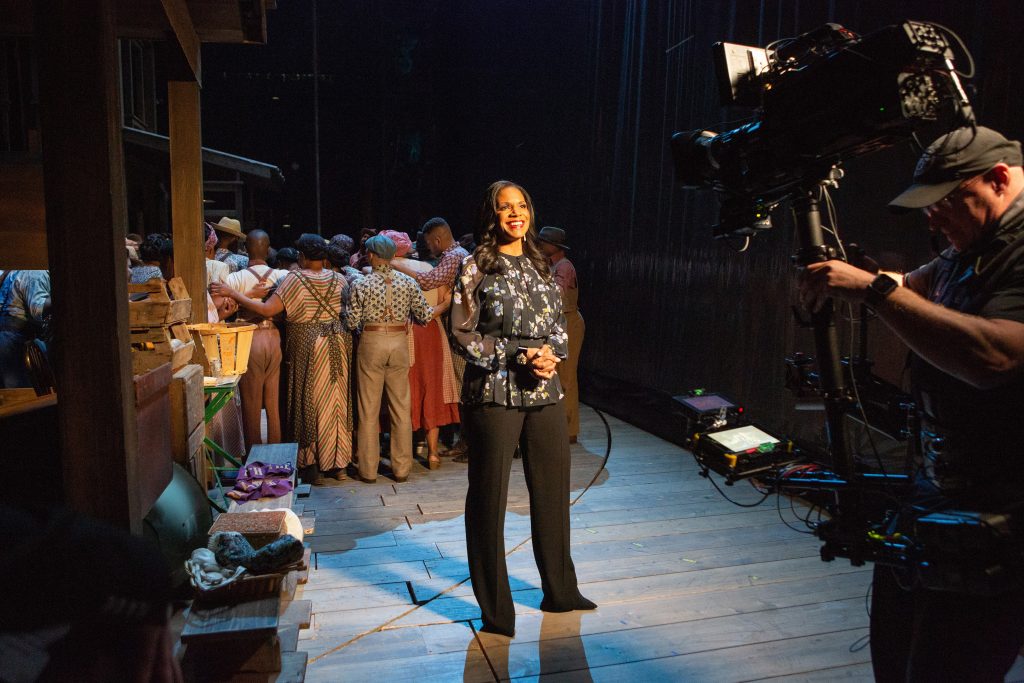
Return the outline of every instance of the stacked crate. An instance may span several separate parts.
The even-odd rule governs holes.
[[[172,432],[172,449],[174,461],[189,471],[206,490],[209,484],[204,449],[205,426],[204,417],[203,367],[197,364],[188,364],[173,374],[170,387],[171,422]]]
[[[168,283],[158,277],[141,284],[129,284],[129,321],[133,374],[141,375],[166,363],[171,363],[172,373],[182,367],[192,359],[194,344],[187,327],[191,312],[191,301],[181,278],[172,278]]]

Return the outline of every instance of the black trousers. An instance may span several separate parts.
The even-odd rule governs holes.
[[[993,598],[921,589],[903,590],[891,568],[875,565],[873,578],[870,629],[872,663],[876,680],[880,683],[911,681],[941,681],[1001,683],[1024,643],[1024,595],[1020,590]]]
[[[544,595],[543,610],[568,611],[578,606],[580,600],[575,569],[570,556],[569,493],[570,458],[564,405],[560,403],[520,409],[494,405],[466,406],[464,413],[469,430],[469,483],[465,515],[470,574],[475,595],[480,606],[485,628],[508,634],[514,631],[515,615],[505,559],[504,524],[512,459],[517,445],[521,450],[530,501],[532,541]]]

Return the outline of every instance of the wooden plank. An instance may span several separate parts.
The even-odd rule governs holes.
[[[117,50],[111,0],[43,0],[35,3],[36,54],[38,59],[39,116],[43,138],[43,167],[54,337],[74,345],[74,353],[55,354],[52,361],[60,396],[58,414],[64,489],[68,505],[77,511],[141,534],[143,513],[136,474],[138,454],[129,347],[111,340],[127,340],[127,275],[124,236],[127,232]],[[103,473],[104,493],[95,492],[96,473]]]
[[[308,582],[309,571],[311,570],[313,561],[312,556],[312,548],[307,544],[303,544],[306,546],[304,552],[302,560],[302,569],[297,572],[296,571],[298,584],[301,585]]]
[[[623,558],[576,563],[577,574],[582,584],[705,570],[803,558],[815,561],[818,557],[818,544],[809,541],[801,544],[771,542],[767,543],[659,555],[643,558]],[[430,591],[439,592],[468,577],[468,564],[460,560],[427,561],[427,568],[432,578],[428,581],[412,581],[418,600],[431,597]],[[533,556],[516,556],[515,561],[509,561],[510,583],[514,591],[541,586]],[[447,595],[472,595],[470,584],[464,584]]]
[[[298,443],[277,443],[275,444],[256,444],[252,446],[247,458],[247,462],[253,461],[257,461],[269,464],[289,464],[296,465],[298,456]]]
[[[280,623],[278,630],[278,636],[281,646],[282,653],[287,652],[295,652],[297,649],[300,629],[298,624],[288,624]]]
[[[693,622],[788,608],[799,608],[837,600],[863,600],[869,580],[862,576],[847,574],[810,579],[799,582],[751,586],[702,594],[673,597],[654,602],[644,601],[602,605],[596,611],[576,614],[551,614],[538,611],[519,614],[516,621],[516,642],[521,644],[586,635],[618,633],[624,639],[629,639],[631,630],[656,626],[675,625],[679,633],[685,633]]]
[[[0,197],[4,198],[0,218],[0,243],[5,246],[0,252],[0,269],[48,269],[47,237],[45,214],[45,201],[42,163],[39,159],[19,160],[6,160],[0,163]],[[31,8],[28,3],[23,3],[30,14]]]
[[[432,559],[440,559],[441,555],[437,549],[432,547],[412,546],[395,546],[393,547],[358,549],[345,552],[333,552],[317,553],[317,567],[348,567]]]
[[[580,528],[573,524],[572,541],[574,545],[615,540],[641,541],[654,537],[676,535],[682,527],[689,533],[714,530],[719,531],[735,528],[762,526],[779,523],[779,516],[775,508],[727,514],[705,515],[688,519],[685,525],[666,524],[665,520],[625,522],[620,524]],[[421,543],[425,540],[434,543],[465,543],[464,520],[456,519],[439,524],[432,524],[430,528],[398,529],[392,533],[398,543]],[[527,517],[507,515],[505,525],[505,537],[524,538],[530,535],[530,523]]]
[[[601,681],[648,680],[691,680],[711,683],[747,680],[773,675],[779,676],[799,671],[862,663],[867,656],[866,650],[850,653],[850,645],[867,634],[867,628],[863,628],[752,645],[706,651],[685,656],[675,656],[587,669],[587,680]],[[545,681],[558,682],[579,680],[579,672],[559,672],[545,675]]]
[[[391,532],[397,529],[408,531],[408,527],[405,516],[391,516],[387,517],[374,517],[361,519],[339,520],[325,520],[321,517],[307,518],[316,521],[315,536],[327,536],[339,534],[379,534]]]
[[[203,608],[189,608],[181,638],[182,642],[226,640],[244,638],[256,638],[276,635],[279,621],[279,597],[273,596],[234,605]]]
[[[306,513],[315,512],[318,526],[330,522],[349,520],[356,520],[376,518],[392,518],[396,519],[411,515],[416,515],[420,514],[419,506],[413,503],[400,506],[384,507],[378,498],[377,505],[363,505],[332,508],[319,507],[312,511],[307,503]]]
[[[182,662],[182,669],[187,680],[209,680],[230,678],[234,675],[256,673],[275,673],[280,671],[282,666],[282,649],[278,636],[274,635],[256,640],[234,640],[229,643],[193,641],[186,646]]]
[[[748,586],[795,582],[829,574],[854,573],[868,575],[863,568],[855,568],[848,565],[825,565],[812,558],[798,558],[688,572],[669,573],[602,581],[588,584],[584,581],[581,590],[590,599],[600,605],[658,601],[680,596],[703,594],[726,590],[735,590]],[[478,609],[471,595],[443,596],[430,603],[429,610],[407,616],[395,625],[415,625],[423,623],[438,623],[478,618]],[[515,592],[516,612],[539,609],[542,593],[539,587],[533,586]]]
[[[350,534],[314,535],[306,537],[314,552],[321,553],[396,546],[397,544],[391,532],[386,532],[366,537],[363,533]]]
[[[840,632],[847,651],[862,634],[868,620],[861,598],[701,620],[688,623],[685,630],[674,624],[632,629],[625,633],[606,633],[549,641],[548,656],[541,658],[537,656],[536,645],[514,642],[508,648],[508,677],[513,680],[530,676],[588,669],[593,671],[630,662],[684,660],[686,655],[717,652],[721,658],[728,657],[730,678],[735,675],[733,658],[728,652],[730,648],[749,647],[753,644],[800,638],[816,637],[832,628],[835,623],[845,623],[847,628]],[[744,668],[756,676],[761,669],[770,674],[789,670],[799,665],[792,661],[781,667],[776,663],[747,662]],[[866,650],[855,656],[854,661],[865,661],[868,656]],[[628,637],[629,649],[615,645]],[[492,639],[481,638],[485,650]]]
[[[282,652],[282,667],[281,671],[277,676],[270,679],[268,683],[302,683],[305,679],[307,664],[307,654],[304,652]]]
[[[312,602],[318,615],[325,612],[330,612],[350,610],[358,610],[370,607],[392,606],[405,605],[409,607],[413,606],[410,593],[406,582],[401,582],[377,584],[370,586],[363,586],[357,591],[340,591],[336,588],[304,588],[303,593],[303,598]]]
[[[305,599],[303,600],[294,600],[290,602],[283,609],[281,613],[280,620],[281,624],[288,625],[297,625],[299,629],[308,629],[312,622],[312,602]]]
[[[488,661],[479,647],[470,644],[466,651],[441,654],[428,654],[416,657],[388,659],[387,666],[382,666],[379,661],[341,657],[333,653],[311,663],[309,672],[310,680],[327,681],[351,680],[355,681],[366,680],[401,683],[409,681],[447,683],[458,681],[465,683],[489,683],[495,680]]]
[[[393,681],[400,683],[411,681],[422,681],[478,683],[493,682],[495,678],[471,630],[461,625],[422,629],[423,635],[411,633],[409,629],[376,633],[353,644],[350,648],[314,655],[309,667],[309,680],[326,681]],[[458,647],[444,647],[442,651],[435,651],[429,632],[438,629],[453,629],[452,637],[462,646]]]
[[[862,663],[852,665],[833,667],[816,671],[757,679],[757,683],[830,683],[834,681],[856,681],[862,683],[874,683],[875,678],[871,663]],[[1021,679],[1009,677],[1005,680],[1009,683],[1016,683]]]
[[[411,581],[428,581],[430,577],[422,561],[371,564],[362,566],[334,567],[322,566],[311,571],[304,593],[311,590],[326,588],[336,589],[343,588],[371,587],[378,584]]]
[[[191,319],[193,323],[206,323],[206,269],[203,233],[199,228],[203,225],[202,194],[203,181],[201,156],[200,107],[199,83],[192,81],[168,80],[168,112],[172,233],[174,256],[175,275],[182,278],[184,285],[193,301]]]

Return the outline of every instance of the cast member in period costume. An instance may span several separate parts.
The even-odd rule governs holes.
[[[262,442],[261,425],[263,408],[267,414],[267,443],[281,443],[282,432],[279,406],[280,374],[282,355],[281,336],[273,320],[243,309],[238,315],[239,321],[254,323],[257,327],[253,336],[246,373],[242,375],[239,386],[242,400],[242,410],[246,450]],[[283,278],[288,275],[288,271],[272,269],[266,262],[269,246],[269,237],[266,232],[257,229],[250,231],[245,240],[250,263],[246,268],[230,274],[226,277],[226,284],[236,291],[248,293],[259,286],[265,293],[257,298],[264,299]]]
[[[391,430],[390,451],[392,475],[399,484],[407,480],[412,464],[412,435],[409,378],[410,361],[406,325],[411,318],[423,326],[431,319],[432,311],[415,281],[391,268],[390,263],[396,251],[396,244],[386,237],[375,235],[363,242],[373,272],[353,284],[350,309],[347,321],[350,330],[361,330],[357,358],[359,419],[358,436],[358,462],[360,479],[367,483],[375,483],[380,459],[379,436],[379,415],[383,391],[387,392]]]
[[[343,276],[324,267],[327,244],[319,235],[303,234],[296,242],[300,268],[282,279],[266,302],[250,299],[225,285],[211,284],[212,291],[232,297],[243,307],[268,319],[284,311],[287,325],[285,360],[288,386],[287,419],[292,438],[299,443],[299,466],[305,468],[303,478],[319,483],[320,472],[341,481],[352,456],[352,418],[349,377],[351,357],[351,337],[341,320],[347,285]]]
[[[575,267],[566,256],[569,247],[566,243],[566,234],[563,229],[555,227],[543,227],[539,233],[541,248],[547,257],[551,266],[552,277],[561,290],[568,337],[568,356],[559,366],[558,371],[565,397],[565,403],[570,443],[576,443],[579,431],[579,391],[577,375],[579,359],[585,332],[585,324],[578,306],[579,289]]]

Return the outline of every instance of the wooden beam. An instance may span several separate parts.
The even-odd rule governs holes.
[[[171,28],[171,34],[168,38],[170,52],[169,57],[169,79],[177,81],[194,81],[201,83],[200,43],[188,7],[185,0],[160,0]]]
[[[202,173],[200,108],[199,84],[190,81],[168,81],[169,154],[170,158],[172,235],[174,247],[175,275],[182,278],[193,302],[192,309],[192,322],[206,322],[206,272],[203,234]]]
[[[42,164],[41,159],[32,158],[20,161],[6,162],[0,161],[0,215],[0,244],[5,245],[0,251],[0,269],[48,269]]]
[[[35,17],[47,235],[53,302],[54,366],[58,392],[58,424],[66,501],[73,509],[140,533],[143,513],[138,496],[136,419],[128,334],[125,193],[113,0],[36,0]]]

